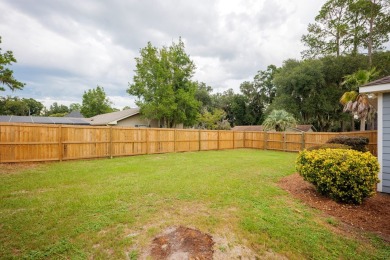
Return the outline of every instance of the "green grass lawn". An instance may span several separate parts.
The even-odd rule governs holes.
[[[152,155],[109,159],[40,164],[28,170],[0,174],[0,259],[24,258],[79,259],[90,258],[135,259],[151,242],[152,238],[168,227],[182,225],[199,229],[210,234],[228,237],[232,242],[245,245],[260,255],[269,250],[292,259],[390,259],[390,246],[373,235],[365,234],[363,239],[358,239],[337,230],[338,222],[302,204],[277,186],[277,181],[287,175],[294,173],[294,164],[297,154],[289,153],[242,149],[234,150]]]

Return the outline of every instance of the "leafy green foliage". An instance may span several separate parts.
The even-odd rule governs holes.
[[[200,110],[201,111],[206,110],[210,111],[213,109],[214,109],[213,103],[212,94],[211,94],[213,90],[211,86],[207,86],[205,83],[201,82],[196,82],[196,86],[197,86],[195,94],[196,101],[197,99],[200,104],[199,108]]]
[[[274,76],[278,70],[275,65],[269,65],[265,71],[259,70],[252,81],[246,81],[240,84],[240,88],[241,94],[234,94],[232,99],[230,108],[233,113],[227,113],[232,125],[259,125],[263,122],[265,115],[264,116],[265,108],[269,106],[274,99],[276,94],[276,87],[273,82]]]
[[[23,98],[22,101],[28,106],[29,114],[30,115],[38,116],[41,115],[42,111],[43,111],[44,107],[42,103],[32,98]]]
[[[378,176],[379,168],[379,164],[377,158],[368,152],[364,153],[354,150],[336,149],[321,149],[317,150],[300,152],[296,162],[296,169],[303,178],[314,185],[320,194],[328,196],[337,201],[356,204],[361,204],[364,199],[375,194],[376,189],[375,185],[379,182]]]
[[[369,70],[360,69],[353,73],[348,75],[344,76],[344,80],[341,84],[346,86],[350,89],[356,91],[358,91],[358,87],[368,83],[373,80],[377,78],[380,72],[375,69],[377,68],[372,68]]]
[[[317,150],[322,149],[351,149],[351,147],[347,145],[335,143],[327,143],[325,144],[313,146],[307,149],[309,151]]]
[[[292,114],[289,113],[284,110],[273,110],[263,123],[264,130],[269,131],[267,130],[284,131],[289,127],[295,127],[296,125],[296,121]]]
[[[306,60],[302,61],[290,60],[286,60],[275,76],[274,82],[277,87],[277,94],[272,105],[267,110],[279,110],[283,109],[292,114],[301,124],[312,124],[320,131],[328,131],[332,126],[331,118],[339,121],[339,116],[342,112],[338,101],[342,91],[336,84],[327,84],[324,71],[324,65],[321,60]]]
[[[24,116],[28,115],[28,108],[27,104],[17,97],[9,97],[5,98],[0,98],[0,114],[3,115],[9,115]]]
[[[199,127],[203,129],[214,130],[229,130],[230,128],[230,124],[224,120],[226,116],[226,113],[221,109],[215,109],[211,112],[205,110],[200,114],[198,119],[199,125]]]
[[[66,114],[67,116],[68,112],[64,112],[62,113],[58,113],[50,114],[49,117],[65,117]]]
[[[254,84],[256,91],[260,95],[259,100],[260,98],[262,105],[260,106],[267,106],[272,103],[275,97],[276,93],[276,87],[273,81],[275,75],[278,71],[278,68],[274,65],[270,64],[272,65],[268,65],[266,70],[265,71],[261,71],[261,70],[255,75],[253,84]],[[240,91],[242,91],[244,95],[248,95],[242,90]]]
[[[390,26],[390,4],[388,0],[328,0],[322,7],[315,19],[315,23],[308,25],[308,34],[302,36],[302,41],[308,48],[302,52],[304,58],[331,55],[339,56],[343,54],[349,54],[356,55],[359,51],[368,52],[369,59],[368,64],[372,66],[372,60],[373,52],[383,49],[383,43],[387,42],[389,38]]]
[[[367,137],[359,136],[338,136],[332,138],[327,141],[328,144],[339,144],[346,145],[350,147],[354,150],[364,152],[368,151],[367,150],[367,145],[369,144],[369,140]]]
[[[68,107],[67,106],[62,104],[58,104],[57,102],[54,102],[45,113],[45,116],[50,116],[55,115],[60,116],[60,117],[65,115],[70,112]]]
[[[195,124],[199,111],[200,102],[195,97],[197,90],[197,84],[191,80],[195,70],[195,66],[193,62],[185,52],[184,48],[184,44],[180,38],[178,44],[174,43],[169,47],[156,48],[149,42],[146,47],[140,50],[140,57],[136,57],[136,68],[133,80],[134,84],[129,84],[128,93],[139,98],[136,104],[140,107],[140,111],[143,116],[148,119],[160,119],[165,127],[172,127],[178,124],[182,123],[187,126],[191,126]]]
[[[84,117],[92,117],[96,115],[113,112],[113,110],[111,106],[112,102],[106,97],[106,94],[103,87],[97,86],[96,89],[91,89],[89,90],[84,92],[82,100],[82,104],[80,112],[82,113]]]
[[[302,53],[303,57],[315,57],[323,55],[335,54],[337,56],[349,49],[345,39],[348,35],[348,28],[346,14],[348,7],[348,0],[328,0],[322,7],[315,19],[316,23],[308,25],[308,34],[302,36],[302,42],[309,48]]]
[[[285,110],[290,113],[292,113],[300,124],[312,124],[319,131],[345,131],[348,129],[354,129],[354,121],[351,113],[344,113],[339,101],[343,94],[351,91],[352,85],[352,81],[342,84],[347,78],[344,76],[352,74],[360,69],[364,70],[371,71],[368,67],[366,56],[362,55],[353,56],[349,55],[347,56],[329,56],[317,59],[300,61],[294,60],[286,60],[281,68],[275,73],[273,82],[276,88],[276,96],[266,110],[264,114],[268,114],[273,110]],[[370,80],[380,77],[387,76],[386,71],[390,71],[390,51],[377,53],[373,57],[373,66],[377,67],[375,78],[370,77]]]
[[[75,111],[80,111],[82,107],[82,105],[78,103],[71,103],[69,106],[69,110],[70,112]]]
[[[250,105],[248,97],[244,95],[240,94],[234,93],[233,89],[229,89],[221,93],[217,93],[212,96],[213,103],[215,108],[221,109],[225,111],[226,115],[226,119],[227,119],[231,126],[236,125],[251,125],[256,124],[259,117],[259,115],[254,115]]]
[[[12,63],[16,63],[17,61],[14,57],[12,52],[11,51],[7,51],[4,53],[1,52],[2,49],[0,47],[0,84],[5,85],[10,89],[13,91],[17,89],[20,90],[26,85],[24,83],[20,82],[14,78],[13,71],[6,67],[12,65]],[[5,89],[4,88],[0,86],[0,91],[5,91]],[[0,45],[1,43],[1,36],[0,38]]]
[[[17,97],[11,97],[9,96],[5,98],[1,97],[0,98],[0,115],[9,115],[26,116],[33,115],[37,116],[40,115],[44,107],[42,103],[38,101],[31,98],[28,99],[24,98],[21,99]]]

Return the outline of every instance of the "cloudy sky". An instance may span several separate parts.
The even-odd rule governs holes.
[[[139,56],[139,51],[150,41],[155,46],[168,46],[182,36],[187,51],[197,66],[194,79],[212,86],[215,92],[221,92],[229,88],[238,91],[240,83],[246,80],[251,80],[258,70],[264,70],[270,64],[280,65],[288,58],[299,58],[303,47],[300,38],[306,31],[308,23],[312,22],[325,0],[200,0],[196,1],[180,0],[85,0],[81,1],[47,0],[0,0],[0,34],[2,38],[1,51],[12,50],[18,62],[12,66],[17,79],[27,84],[23,90],[13,92],[7,91],[0,94],[37,99],[48,106],[54,102],[67,105],[77,102],[81,103],[83,92],[100,84],[118,109],[127,105],[134,107],[135,98],[128,95],[126,90],[134,75],[135,63],[134,58]]]

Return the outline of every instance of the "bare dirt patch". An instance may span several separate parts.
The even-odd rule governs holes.
[[[178,227],[171,227],[167,229],[162,233],[154,238],[147,250],[141,255],[140,259],[183,260],[190,260],[194,259],[201,260],[211,259],[216,260],[222,260],[245,259],[249,260],[264,259],[278,259],[285,260],[287,258],[274,252],[271,250],[266,250],[260,255],[256,254],[253,250],[238,242],[232,233],[226,234],[222,236],[218,235],[213,235],[204,233],[194,228],[180,226]]]
[[[0,174],[13,174],[18,173],[22,171],[37,168],[40,164],[38,163],[1,163],[0,166]]]
[[[203,233],[198,230],[185,227],[181,226],[180,227],[167,229],[161,236],[154,238],[151,246],[150,257],[154,259],[212,259],[213,255],[213,248],[214,242],[211,235]]]
[[[317,193],[313,185],[303,180],[303,178],[297,173],[284,178],[279,182],[279,186],[287,191],[308,205],[336,218],[349,226],[349,228],[353,227],[361,230],[374,232],[390,243],[390,195],[382,193],[378,193],[372,197],[367,199],[360,205],[351,205],[339,203]]]
[[[228,208],[222,212],[212,208],[208,205],[191,202],[191,203],[178,201],[167,207],[156,215],[156,219],[146,223],[139,222],[139,226],[124,229],[124,236],[133,240],[133,245],[124,252],[128,256],[137,251],[139,260],[154,259],[204,259],[223,260],[244,259],[248,260],[263,259],[287,259],[286,257],[260,245],[253,246],[246,239],[236,235],[235,228],[236,224],[239,220],[237,208],[233,207]],[[207,246],[210,251],[210,245],[213,253],[211,258],[199,257],[194,257],[188,252],[196,251],[199,245]],[[183,241],[187,241],[186,243],[193,244],[189,250],[184,248],[174,253],[171,248],[178,248]],[[192,235],[201,233],[205,235],[201,236],[205,241],[200,242],[199,237],[194,240]],[[152,255],[152,248],[155,252],[159,252],[158,256]],[[219,223],[211,226],[210,222],[216,221]],[[172,251],[169,256],[166,252],[168,248]],[[178,230],[180,231],[174,235],[170,233]],[[171,245],[168,246],[169,238],[176,238],[170,240]]]

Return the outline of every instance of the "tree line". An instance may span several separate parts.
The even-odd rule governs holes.
[[[32,98],[22,98],[9,96],[5,97],[0,97],[0,115],[32,116],[39,116],[62,117],[74,111],[79,111],[85,117],[92,117],[96,115],[117,111],[119,110],[113,107],[112,108],[112,103],[107,97],[103,87],[97,86],[96,88],[85,91],[82,97],[82,104],[78,103],[72,103],[68,106],[54,102],[48,109],[40,102]],[[129,108],[128,106],[123,109]]]
[[[356,93],[359,86],[370,81],[390,74],[390,52],[384,50],[384,43],[389,42],[390,24],[390,2],[386,0],[329,0],[324,4],[316,17],[314,23],[308,25],[308,33],[301,37],[306,48],[302,53],[302,60],[286,59],[281,67],[269,65],[266,70],[260,70],[251,81],[241,83],[239,93],[235,93],[232,89],[219,93],[212,94],[212,88],[204,83],[190,81],[196,67],[184,50],[184,45],[180,38],[178,44],[174,43],[170,47],[156,48],[150,43],[140,51],[140,57],[136,58],[136,68],[133,83],[129,84],[128,93],[138,98],[137,104],[141,109],[141,113],[145,118],[161,120],[166,127],[171,127],[178,123],[182,123],[187,126],[194,126],[208,128],[223,128],[236,125],[260,125],[272,111],[285,111],[274,115],[284,115],[288,118],[292,115],[299,124],[312,124],[318,131],[338,131],[355,130],[355,122],[365,129],[365,119],[373,119],[374,109],[369,96]],[[365,80],[357,80],[353,82],[347,78],[355,78],[365,74]]]

